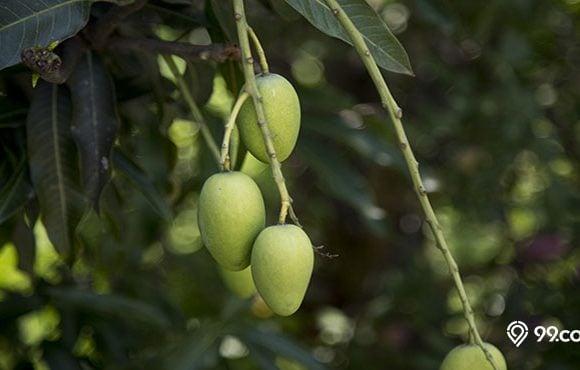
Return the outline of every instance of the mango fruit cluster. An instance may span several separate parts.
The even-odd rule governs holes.
[[[233,292],[242,297],[250,297],[253,293],[254,287],[270,309],[278,315],[287,316],[296,312],[303,300],[313,271],[314,253],[310,239],[302,229],[294,225],[287,224],[265,227],[266,214],[264,201],[259,187],[251,177],[238,171],[216,173],[208,178],[202,188],[199,199],[198,222],[202,239],[209,252],[220,267],[224,281]],[[285,160],[293,150],[297,140],[300,123],[300,107],[297,95],[291,84],[280,75],[268,74],[256,77],[273,143],[279,160]],[[248,100],[242,107],[238,120],[240,135],[249,152],[263,162],[268,162],[270,157],[267,152],[252,101]]]

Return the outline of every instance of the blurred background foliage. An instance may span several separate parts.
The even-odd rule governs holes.
[[[203,180],[218,170],[202,137],[199,122],[192,116],[165,63],[154,53],[110,49],[99,53],[114,82],[120,126],[112,158],[113,177],[103,191],[99,212],[85,211],[76,231],[74,259],[65,260],[56,252],[38,215],[39,206],[28,173],[26,118],[32,95],[29,70],[17,65],[0,73],[0,369],[332,369],[436,369],[447,351],[465,339],[466,326],[459,301],[443,260],[425,226],[387,116],[381,109],[376,91],[354,51],[347,45],[318,31],[281,0],[246,1],[250,21],[264,45],[272,70],[292,80],[302,102],[302,127],[296,152],[283,165],[297,212],[311,240],[338,258],[317,257],[315,272],[302,308],[290,318],[273,317],[261,301],[236,299],[223,283],[218,270],[202,245],[196,223],[197,199]],[[464,277],[484,339],[502,348],[511,369],[577,370],[580,359],[576,344],[527,342],[517,350],[507,339],[504,328],[513,320],[580,330],[579,264],[580,210],[580,3],[576,0],[503,1],[371,0],[371,4],[407,49],[416,77],[385,73],[404,114],[404,121],[426,185]],[[118,27],[117,34],[187,40],[196,44],[235,42],[229,1],[152,0]],[[186,61],[174,58],[213,135],[219,139],[224,121],[242,81],[236,62]],[[254,177],[264,191],[271,223],[275,221],[279,204],[268,168],[246,156],[242,147],[236,166]],[[114,4],[95,3],[91,12],[96,20]]]

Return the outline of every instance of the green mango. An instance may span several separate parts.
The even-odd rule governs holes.
[[[288,80],[278,74],[271,73],[256,76],[257,86],[262,98],[266,118],[278,160],[283,161],[291,154],[296,144],[299,132],[301,115],[300,104],[297,93]],[[248,99],[242,106],[238,116],[238,126],[241,138],[249,151],[257,158],[266,163],[270,161],[263,139],[261,130],[257,123],[257,118],[252,99]]]
[[[256,183],[248,176],[240,172],[226,172],[213,175],[205,181],[200,194],[198,212],[198,223],[202,240],[210,253],[220,266],[235,271],[243,270],[249,265],[252,245],[256,237],[265,226],[265,205],[260,191]]]
[[[493,370],[492,365],[487,360],[483,352],[480,347],[474,344],[465,344],[456,347],[447,354],[441,365],[440,370]],[[484,345],[491,355],[495,363],[499,370],[507,370],[507,365],[503,354],[494,345],[485,342]]]
[[[256,292],[256,288],[252,278],[251,269],[251,265],[240,271],[232,271],[221,267],[219,268],[222,279],[227,288],[233,293],[241,298],[249,298]]]
[[[257,237],[253,247],[251,259],[252,267],[252,275],[258,292],[271,310],[275,313],[282,316],[288,316],[296,312],[303,300],[312,274],[314,261],[314,253],[310,239],[302,229],[294,225],[276,225],[265,228]]]

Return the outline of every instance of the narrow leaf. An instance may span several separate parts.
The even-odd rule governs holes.
[[[379,66],[387,70],[397,73],[413,75],[411,66],[405,50],[388,28],[386,24],[364,0],[338,0],[345,13],[349,17],[363,37],[369,50]],[[286,0],[293,8],[301,14],[312,24],[322,32],[351,44],[350,40],[335,16],[323,0]]]
[[[0,70],[20,62],[21,51],[26,48],[41,46],[46,46],[55,41],[62,41],[74,35],[87,23],[91,4],[94,0],[49,0],[37,1],[15,0],[5,0],[0,3],[0,47],[2,51],[0,55]]]
[[[170,327],[170,322],[164,313],[153,306],[141,301],[132,298],[111,294],[97,294],[92,292],[69,288],[58,288],[52,287],[47,289],[47,293],[53,300],[55,305],[59,307],[72,308],[87,313],[105,317],[118,319],[124,322],[132,322],[160,329]]]
[[[82,186],[85,194],[91,201],[94,207],[98,212],[100,195],[103,188],[111,178],[111,153],[119,125],[115,107],[115,99],[113,82],[106,68],[100,59],[89,51],[82,59],[71,76],[69,83],[73,106],[72,125],[73,123],[72,134],[78,148],[80,157]]]
[[[27,224],[24,217],[24,212],[18,218],[12,234],[12,240],[18,252],[18,267],[19,269],[28,273],[32,276],[34,272],[34,265],[36,257],[36,242],[32,227]]]
[[[33,190],[27,178],[27,169],[25,157],[23,157],[12,175],[6,183],[0,190],[0,224],[7,220],[9,218],[28,202],[33,196]]]
[[[276,334],[253,329],[249,329],[239,333],[240,339],[251,347],[260,347],[274,353],[296,361],[305,366],[311,370],[321,370],[325,369],[325,366],[319,362],[309,353],[284,336]]]
[[[75,182],[77,170],[76,154],[70,132],[71,116],[71,109],[70,98],[66,89],[57,85],[41,82],[35,90],[27,120],[27,129],[28,153],[31,178],[39,201],[42,220],[46,228],[50,240],[61,254],[66,255],[71,252],[74,244],[74,231],[79,221],[82,207],[82,199],[79,194]]]
[[[167,203],[157,189],[152,181],[142,169],[123,153],[119,149],[114,149],[112,158],[115,169],[125,175],[138,190],[142,193],[153,208],[163,219],[170,220],[172,216],[172,213]]]

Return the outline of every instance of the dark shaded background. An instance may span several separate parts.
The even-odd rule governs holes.
[[[296,151],[284,165],[297,213],[312,241],[338,258],[317,257],[314,276],[302,309],[290,318],[271,317],[261,304],[237,300],[226,290],[208,253],[201,246],[195,223],[196,201],[203,180],[217,170],[171,81],[160,74],[154,55],[110,50],[101,54],[114,77],[122,125],[117,145],[146,171],[175,215],[165,222],[120,171],[105,190],[101,219],[89,214],[79,228],[79,255],[71,267],[59,262],[40,226],[35,227],[36,244],[18,216],[1,225],[0,274],[0,368],[70,369],[203,368],[228,369],[301,368],[280,358],[302,359],[307,356],[285,338],[290,338],[330,369],[436,369],[447,352],[463,340],[466,329],[459,299],[423,219],[387,116],[380,108],[376,91],[352,48],[319,32],[281,1],[247,1],[250,20],[265,47],[272,71],[287,76],[297,88],[303,108],[303,127]],[[530,325],[549,325],[580,330],[579,262],[580,218],[580,3],[576,1],[375,1],[371,3],[407,49],[416,77],[384,73],[404,114],[404,122],[428,191],[461,270],[484,339],[501,348],[511,369],[572,370],[580,365],[579,343],[535,343],[533,333],[519,349],[506,339],[505,328],[514,319]],[[183,30],[197,28],[188,37],[195,42],[228,40],[228,3],[216,1],[186,5],[179,1],[150,1],[150,5],[124,22],[118,34],[181,35]],[[241,83],[233,63],[194,62],[188,65],[187,79],[217,138],[228,107],[224,83],[208,102],[214,74],[222,74],[231,88]],[[2,91],[9,92],[7,100],[26,110],[30,93],[28,71],[17,67],[0,72]],[[3,149],[18,153],[25,145],[13,138],[21,136],[24,115],[0,126]],[[269,218],[276,220],[277,198],[266,170],[259,178],[268,202]],[[192,17],[184,24],[161,8]],[[94,4],[95,18],[112,5]],[[12,168],[4,164],[2,182]]]

